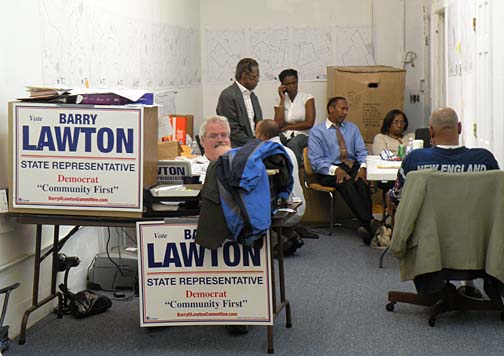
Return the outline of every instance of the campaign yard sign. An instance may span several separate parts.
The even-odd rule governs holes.
[[[17,103],[13,107],[14,116],[12,124],[13,160],[13,207],[18,208],[64,209],[75,210],[85,209],[92,210],[138,212],[142,211],[143,171],[142,167],[143,107],[100,107]]]
[[[261,249],[247,247],[227,239],[222,246],[215,250],[208,250],[195,243],[197,223],[137,222],[137,231],[139,262],[140,306],[141,326],[200,325],[272,325],[273,321],[270,248],[269,237],[266,237]]]

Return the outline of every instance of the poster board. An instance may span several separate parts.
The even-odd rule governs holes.
[[[157,183],[157,145],[155,140],[149,140],[149,136],[156,137],[157,117],[157,108],[140,106],[107,106],[63,105],[32,103],[10,103],[10,132],[10,211],[56,214],[125,216],[140,216],[143,208],[143,187]]]
[[[217,250],[207,250],[194,242],[197,224],[195,219],[179,220],[169,222],[137,222],[137,231],[140,293],[139,294],[141,326],[210,325],[273,325],[273,312],[271,283],[271,256],[269,237],[265,237],[262,249],[252,249],[228,240]]]

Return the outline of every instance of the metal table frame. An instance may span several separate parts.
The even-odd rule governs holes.
[[[66,241],[70,238],[83,226],[106,227],[112,226],[117,227],[136,227],[136,221],[159,221],[162,217],[136,218],[126,218],[83,216],[76,216],[41,214],[9,213],[9,216],[16,219],[19,224],[36,224],[36,238],[34,264],[34,271],[32,299],[32,304],[25,312],[23,316],[18,343],[21,345],[25,344],[28,319],[32,313],[55,298],[58,298],[58,305],[56,311],[58,320],[63,318],[62,307],[62,294],[56,288],[58,267],[58,255]],[[271,260],[272,272],[271,279],[274,319],[284,308],[286,315],[286,328],[292,328],[290,301],[286,298],[283,253],[283,242],[280,237],[275,247],[271,238],[270,241]],[[52,254],[51,279],[51,285],[50,294],[43,299],[39,299],[40,271],[41,262]],[[53,246],[42,255],[42,225],[54,225],[53,240]],[[273,215],[271,229],[277,232],[279,237],[282,233],[282,227],[285,223],[295,212],[282,212]],[[273,250],[277,250],[277,263],[279,270],[279,286],[280,298],[277,303],[276,282]],[[268,353],[274,353],[273,340],[273,325],[267,325],[267,334]],[[59,237],[59,229],[61,225],[71,225],[75,226],[61,239]],[[301,203],[290,206],[295,210]]]

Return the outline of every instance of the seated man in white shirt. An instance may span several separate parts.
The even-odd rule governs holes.
[[[207,169],[210,162],[218,159],[218,157],[230,149],[231,149],[230,136],[230,127],[227,119],[223,116],[214,115],[207,118],[200,127],[199,134],[200,140],[205,152],[203,156],[196,158],[192,163],[192,171],[193,175],[200,175],[200,183],[204,183]]]
[[[294,182],[292,194],[292,199],[298,199],[303,203],[298,208],[295,216],[291,217],[286,224],[287,228],[283,229],[284,236],[290,240],[295,239],[302,242],[302,238],[318,238],[317,234],[309,230],[300,223],[300,221],[304,214],[305,208],[305,201],[301,184],[299,178],[299,171],[296,157],[293,151],[284,145],[284,147],[290,158],[293,166],[293,176]],[[280,131],[279,126],[274,120],[268,119],[257,122],[256,131],[256,138],[262,140],[268,140],[281,144],[279,135]]]

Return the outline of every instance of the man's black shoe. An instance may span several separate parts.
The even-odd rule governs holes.
[[[370,243],[373,237],[366,228],[362,226],[360,226],[357,230],[358,235],[362,238],[363,243],[366,245],[370,245]]]
[[[319,235],[300,224],[299,224],[295,226],[295,230],[298,235],[302,238],[311,239],[318,239],[319,237]]]
[[[249,332],[248,327],[247,325],[226,325],[226,329],[229,334],[234,335],[243,335],[248,333]]]
[[[458,293],[464,296],[475,299],[479,299],[483,298],[482,294],[479,290],[479,289],[473,286],[467,285],[463,285],[457,288]]]
[[[373,218],[370,222],[369,226],[369,230],[368,231],[372,238],[376,233],[377,229],[383,225],[378,221],[374,219]]]

